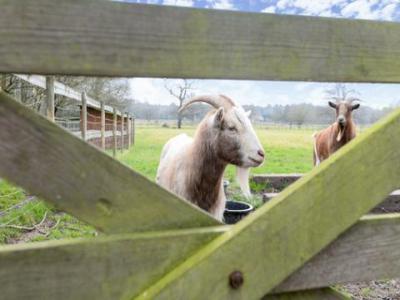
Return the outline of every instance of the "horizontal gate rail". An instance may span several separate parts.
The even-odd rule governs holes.
[[[51,298],[56,295],[58,299],[98,299],[126,297],[133,297],[198,248],[230,229],[229,225],[186,230],[104,236],[97,238],[46,242],[0,247],[0,283],[3,298],[18,299],[25,298],[34,299]],[[321,288],[340,283],[378,279],[395,278],[400,276],[400,242],[398,238],[400,231],[400,214],[364,217],[356,224],[273,291],[275,293],[289,292]],[[293,299],[301,299],[300,295],[319,296],[323,293],[333,297],[336,293],[326,289],[290,294]],[[286,299],[285,293],[266,296],[265,300]],[[81,289],[74,286],[78,282],[85,282],[85,287]],[[15,279],[24,284],[24,289],[15,284]]]
[[[397,187],[400,180],[400,110],[397,110],[345,147],[336,152],[331,158],[291,185],[278,196],[236,225],[228,232],[218,237],[142,293],[139,299],[174,299],[184,294],[189,298],[194,298],[204,294],[211,298],[222,299],[242,298],[251,299],[259,298],[269,292],[352,225],[363,215],[380,202],[386,195]],[[244,275],[244,284],[239,290],[231,289],[227,283],[229,274],[239,269]]]
[[[227,230],[227,226],[219,226],[186,230],[103,236],[96,238],[41,242],[6,246],[0,247],[0,282],[2,299],[130,299],[152,281],[157,279],[191,253],[223,232]]]
[[[283,292],[301,290],[330,286],[336,284],[352,282],[360,282],[381,279],[400,278],[400,214],[396,213],[363,217],[357,224],[347,231],[320,253],[309,261],[274,290],[274,292]]]
[[[0,66],[0,72],[19,73],[123,76],[166,77],[279,80],[383,82],[400,82],[400,24],[396,23],[341,19],[232,12],[156,6],[103,1],[38,0],[34,1],[16,0],[0,0],[0,38],[2,42]]]
[[[163,189],[143,176],[105,154],[17,102],[3,92],[0,92],[0,176],[13,182],[56,206],[93,225],[101,231],[108,233],[122,233],[166,229],[189,228],[220,224],[216,220],[188,202],[183,200]]]

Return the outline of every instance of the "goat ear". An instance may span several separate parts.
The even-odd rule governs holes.
[[[245,115],[249,118],[252,113],[252,112],[253,111],[249,110],[245,112]]]
[[[360,104],[358,103],[353,105],[352,106],[352,110],[355,110],[359,108],[360,106]]]
[[[215,115],[215,123],[217,124],[221,124],[223,120],[224,116],[224,108],[222,107],[220,107],[217,111]]]
[[[337,106],[336,103],[335,103],[331,101],[328,102],[328,103],[330,107],[335,108],[336,110]]]

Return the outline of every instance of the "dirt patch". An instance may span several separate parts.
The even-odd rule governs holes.
[[[13,238],[9,238],[7,241],[7,244],[14,244],[25,243],[30,241],[39,236],[46,236],[50,233],[52,229],[54,229],[57,224],[56,221],[52,220],[44,220],[40,225],[36,226],[31,230],[27,230],[21,234],[17,237]]]
[[[341,289],[352,295],[352,298],[356,300],[375,300],[379,299],[384,300],[400,300],[400,279],[392,279],[394,280],[370,281],[372,282],[358,283],[348,284],[340,286],[340,290]]]

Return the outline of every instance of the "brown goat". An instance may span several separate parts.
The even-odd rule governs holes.
[[[340,148],[353,139],[356,135],[356,128],[352,118],[352,111],[359,108],[360,104],[352,104],[353,100],[346,101],[334,102],[329,101],[329,106],[336,110],[336,122],[325,129],[315,134],[314,135],[314,150],[313,154],[314,166],[319,164]]]

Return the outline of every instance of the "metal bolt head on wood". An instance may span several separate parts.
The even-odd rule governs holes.
[[[233,271],[229,276],[229,283],[232,289],[237,289],[241,287],[243,285],[244,281],[243,275],[241,271]]]

